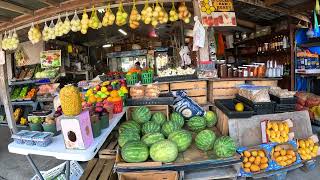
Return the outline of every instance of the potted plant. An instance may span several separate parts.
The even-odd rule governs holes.
[[[43,130],[46,132],[50,132],[54,133],[55,136],[57,134],[56,123],[55,118],[53,117],[47,116],[49,117],[46,117],[44,122],[42,124]]]
[[[43,131],[41,123],[42,123],[43,119],[41,117],[37,116],[31,116],[28,118],[30,129],[32,131]]]

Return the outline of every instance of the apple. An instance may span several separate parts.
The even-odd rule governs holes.
[[[96,91],[100,91],[101,87],[102,86],[98,85],[95,87]]]
[[[108,91],[112,91],[113,89],[112,85],[108,85],[107,88]]]
[[[102,107],[103,105],[103,103],[101,102],[97,102],[96,105],[96,107]]]
[[[95,112],[100,113],[104,110],[103,109],[102,107],[96,107],[95,110]]]

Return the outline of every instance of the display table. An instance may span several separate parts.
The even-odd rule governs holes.
[[[68,74],[72,74],[74,79],[76,75],[85,75],[86,77],[86,81],[90,81],[88,80],[93,79],[93,72],[85,70],[81,71],[67,71],[64,73]]]
[[[45,147],[31,146],[18,144],[13,142],[8,145],[8,149],[10,153],[14,153],[23,155],[36,154],[34,155],[50,156],[62,160],[71,161],[69,160],[82,161],[86,161],[90,160],[95,156],[97,152],[101,147],[111,132],[118,123],[125,113],[128,108],[124,108],[122,112],[118,114],[115,114],[113,118],[109,122],[109,128],[103,129],[100,136],[94,139],[93,143],[88,149],[84,150],[69,150],[65,148],[65,146],[62,134],[59,135],[53,138],[53,142],[49,146]],[[38,167],[32,165],[33,169]],[[36,172],[39,169],[35,169]]]

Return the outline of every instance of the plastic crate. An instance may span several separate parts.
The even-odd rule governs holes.
[[[275,104],[275,111],[276,113],[291,112],[295,111],[295,104]]]
[[[236,103],[239,103],[240,101],[236,99],[219,99],[221,100],[216,100],[214,101],[217,108],[218,108],[223,112],[230,118],[249,118],[255,114],[255,113],[251,107],[245,104],[244,105],[244,111],[242,112],[237,112],[234,107]]]
[[[180,75],[174,76],[158,77],[153,80],[155,81],[162,82],[177,81],[193,80],[194,80],[198,79],[197,75],[193,74],[191,75]]]
[[[136,73],[130,75],[126,75],[126,83],[129,85],[136,85],[134,84],[138,83],[138,74]]]
[[[114,107],[113,108],[113,113],[116,114],[121,113],[123,110],[123,102],[121,99],[120,101],[114,102],[113,103]]]
[[[291,98],[280,98],[272,94],[269,94],[271,100],[274,101],[279,104],[296,104],[297,98],[295,96]]]
[[[142,84],[151,84],[153,81],[153,73],[151,72],[147,72],[149,73],[143,73],[141,74],[141,78]]]
[[[149,99],[151,98],[145,99],[127,99],[127,105],[130,106],[134,106],[151,105],[173,105],[174,98],[172,97],[159,97],[157,98],[153,98]]]
[[[254,110],[255,114],[259,115],[268,114],[273,114],[274,112],[274,102],[253,102],[250,100],[244,97],[239,95],[240,94],[236,94],[236,98],[240,101],[250,106]]]

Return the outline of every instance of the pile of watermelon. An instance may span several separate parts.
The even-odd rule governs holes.
[[[131,163],[144,162],[150,157],[153,161],[168,163],[176,160],[178,153],[186,151],[191,145],[193,141],[193,135],[194,133],[194,143],[198,149],[205,151],[209,151],[213,150],[218,157],[230,157],[234,155],[236,148],[235,142],[229,136],[217,137],[213,131],[209,129],[216,125],[217,119],[216,114],[209,110],[203,117],[195,116],[188,120],[185,120],[182,115],[174,111],[167,120],[165,113],[159,112],[152,113],[146,106],[141,106],[134,109],[132,113],[132,119],[121,124],[119,128],[119,133],[118,142],[121,149],[121,155],[124,161]]]

